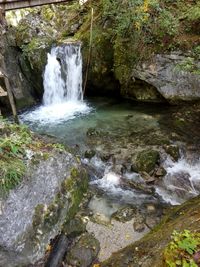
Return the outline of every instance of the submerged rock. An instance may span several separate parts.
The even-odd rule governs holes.
[[[87,267],[91,266],[91,265],[97,257],[98,254],[100,250],[100,245],[98,240],[94,238],[94,236],[90,234],[83,234],[80,238],[74,245],[67,256],[67,263],[73,266],[82,267]]]
[[[51,239],[55,237],[62,229],[65,224],[75,215],[83,196],[83,194],[87,189],[88,181],[86,172],[74,156],[66,152],[57,152],[53,150],[52,155],[45,160],[40,160],[38,164],[33,165],[30,163],[26,177],[21,185],[10,193],[6,200],[3,201],[3,205],[2,213],[0,217],[0,233],[1,237],[0,244],[0,266],[14,267],[15,266],[24,266],[32,264],[41,258],[44,254],[47,246]]]

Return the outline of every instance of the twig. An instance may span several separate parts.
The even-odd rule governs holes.
[[[87,85],[88,75],[90,64],[91,59],[92,47],[93,27],[93,19],[94,11],[92,7],[91,8],[91,18],[90,33],[89,51],[87,61],[86,71],[84,83],[83,92],[83,96],[85,95],[86,85]]]

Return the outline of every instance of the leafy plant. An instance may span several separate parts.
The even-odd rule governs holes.
[[[179,21],[177,17],[173,17],[175,16],[169,11],[164,9],[164,10],[161,11],[157,21],[157,28],[155,33],[158,37],[162,38],[167,35],[172,36],[176,36],[174,35],[178,34],[179,25]]]
[[[198,4],[190,8],[187,12],[187,16],[188,20],[193,21],[195,21],[200,20],[200,3],[198,3]]]
[[[0,195],[4,194],[14,187],[19,184],[25,172],[26,168],[25,164],[23,160],[26,154],[26,150],[33,141],[31,133],[26,126],[14,124],[9,123],[1,117],[0,120],[0,160]]]
[[[165,249],[164,254],[164,260],[167,266],[170,267],[179,267],[177,266],[186,267],[198,267],[193,258],[194,253],[198,251],[200,248],[200,233],[193,233],[187,230],[184,230],[184,231],[180,233],[176,231],[173,232],[171,241]]]
[[[16,186],[20,183],[23,176],[25,172],[25,165],[20,159],[14,158],[16,159],[12,159],[2,160],[0,158],[0,195],[6,194],[8,191]]]
[[[187,57],[187,58],[183,60],[183,61],[176,65],[175,70],[190,72],[196,74],[200,74],[200,69],[198,65],[196,64],[195,59],[191,57]]]

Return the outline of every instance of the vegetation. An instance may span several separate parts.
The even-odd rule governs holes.
[[[1,118],[0,119],[0,195],[6,192],[14,187],[19,184],[25,172],[26,166],[23,160],[26,154],[27,145],[28,146],[31,144],[32,140],[31,134],[27,127],[9,123]]]
[[[184,231],[180,233],[176,231],[173,232],[171,241],[166,248],[164,252],[164,259],[168,267],[176,267],[180,266],[185,267],[199,267],[198,263],[200,263],[200,254],[198,257],[198,253],[195,257],[194,254],[200,250],[200,233],[193,233],[187,230],[184,230]]]
[[[179,70],[184,71],[196,74],[200,74],[200,70],[198,64],[198,62],[195,62],[195,59],[191,57],[188,57],[180,63],[174,68],[179,71],[181,71]]]
[[[4,195],[11,189],[17,186],[21,181],[26,172],[27,164],[30,157],[33,165],[39,163],[41,159],[45,160],[49,158],[49,154],[52,149],[59,151],[63,151],[65,148],[63,145],[55,143],[51,144],[46,143],[42,140],[33,135],[33,134],[27,127],[23,125],[19,125],[11,123],[1,117],[0,118],[0,196]],[[31,155],[34,155],[33,159]]]

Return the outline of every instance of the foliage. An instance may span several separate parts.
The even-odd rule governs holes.
[[[199,3],[195,6],[193,6],[188,10],[187,15],[188,20],[193,21],[195,21],[200,20],[200,3]]]
[[[128,32],[136,30],[137,31],[141,30],[148,22],[148,20],[150,16],[150,12],[152,8],[158,8],[159,5],[157,0],[150,1],[148,0],[132,0],[126,1],[122,4],[120,0],[115,1],[109,0],[103,0],[103,16],[107,19],[111,19],[113,22],[114,26],[113,31],[114,29],[115,34],[122,37],[126,35]]]
[[[18,158],[12,159],[8,158],[6,161],[0,159],[0,195],[4,194],[9,190],[13,188],[19,184],[25,172],[25,170],[26,168],[24,163],[19,159],[16,159]]]
[[[40,160],[47,160],[49,157],[49,152],[53,150],[62,151],[67,149],[61,144],[54,143],[52,144],[46,143],[42,140],[32,134],[28,127],[24,125],[19,125],[11,123],[1,117],[0,118],[0,196],[6,194],[9,190],[13,188],[20,183],[25,173],[26,169],[26,164],[30,154],[35,156],[31,160],[32,164],[39,163]]]
[[[195,61],[195,59],[191,57],[187,57],[187,58],[183,60],[183,61],[176,65],[175,70],[182,71],[190,72],[196,74],[200,74],[200,69],[198,65]]]
[[[165,262],[168,267],[176,267],[180,266],[185,267],[198,267],[198,266],[195,262],[193,256],[200,248],[200,233],[193,233],[187,230],[184,230],[184,231],[180,233],[176,231],[173,232],[171,241],[165,249],[164,252],[164,258]]]
[[[164,10],[161,11],[159,16],[157,20],[157,26],[156,30],[154,34],[161,38],[165,37],[167,35],[172,36],[176,36],[174,35],[178,34],[179,25],[179,21],[177,17],[173,17],[175,16],[169,11],[164,9]]]
[[[200,59],[200,45],[199,45],[195,47],[194,47],[193,51],[194,57],[197,57],[195,58]]]
[[[21,125],[11,124],[1,118],[0,119],[0,176],[0,194],[2,194],[13,188],[15,186],[20,182],[22,177],[24,174],[26,168],[23,159],[26,153],[25,151],[27,147],[32,141],[32,137],[30,132],[26,126]]]

